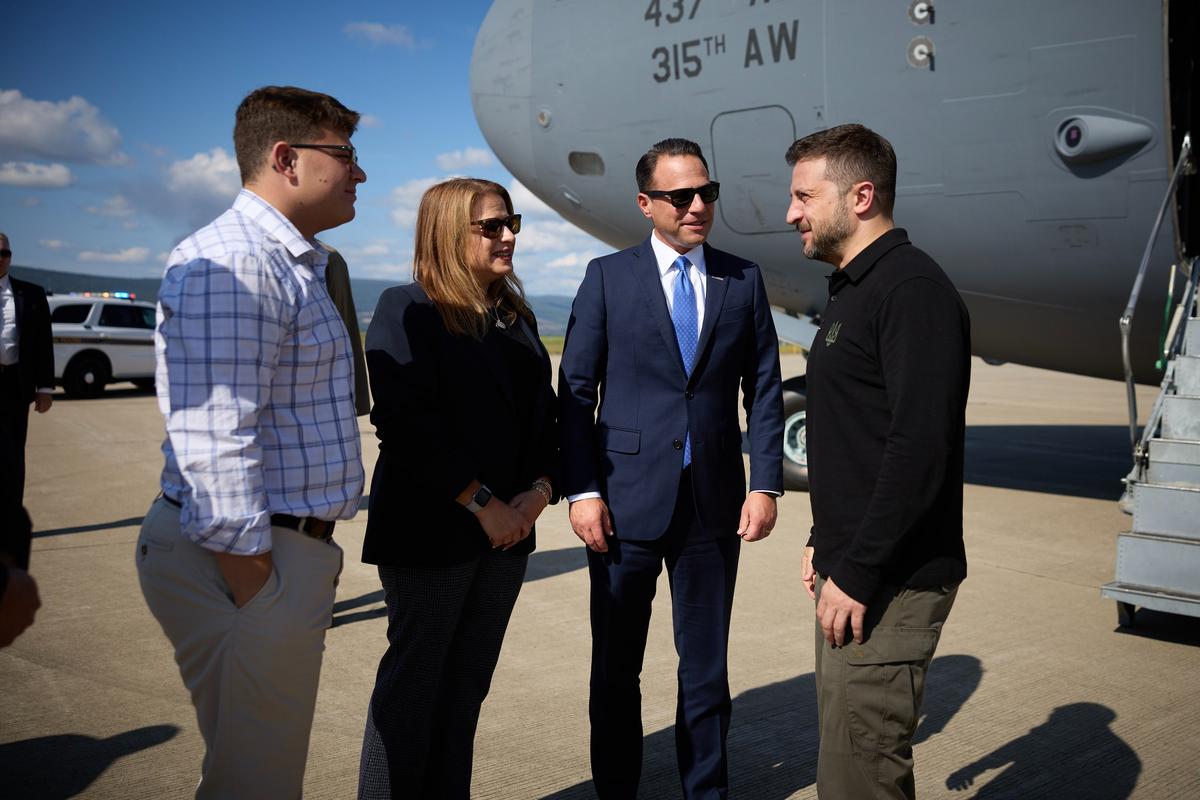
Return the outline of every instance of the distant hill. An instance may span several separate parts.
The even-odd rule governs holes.
[[[35,283],[52,293],[127,291],[134,293],[139,300],[156,301],[160,282],[159,278],[133,278],[92,275],[19,266],[14,265],[11,270],[16,277]],[[538,319],[539,331],[544,336],[564,335],[573,298],[564,296],[546,295],[528,297]],[[395,283],[390,281],[352,278],[351,283],[356,308],[359,312],[359,328],[365,331],[382,292]]]

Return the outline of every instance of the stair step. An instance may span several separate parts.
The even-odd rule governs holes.
[[[1200,318],[1195,317],[1191,317],[1188,322],[1187,328],[1185,332],[1184,347],[1184,352],[1193,355],[1200,355]]]
[[[1151,535],[1133,532],[1125,532],[1118,535],[1116,570],[1116,583],[1128,586],[1146,587],[1177,594],[1200,597],[1200,540]]]
[[[1200,396],[1200,354],[1194,355],[1176,355],[1175,360],[1175,381],[1177,394],[1181,395]]]
[[[1146,482],[1153,484],[1165,484],[1200,487],[1200,442],[1184,440],[1152,439],[1149,444],[1149,462]]]
[[[1173,439],[1200,440],[1200,396],[1172,395],[1164,396],[1162,431],[1162,438]]]
[[[1133,498],[1133,528],[1137,533],[1162,534],[1200,541],[1200,489],[1188,487],[1162,485],[1153,483],[1144,483],[1136,485]]]
[[[1151,587],[1145,587],[1113,581],[1100,588],[1102,596],[1140,608],[1147,608],[1168,613],[1196,617],[1200,617],[1200,596],[1161,591]],[[1120,625],[1124,626],[1137,624],[1119,615]]]

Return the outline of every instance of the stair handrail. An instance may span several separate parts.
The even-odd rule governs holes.
[[[1138,455],[1139,439],[1137,428],[1137,402],[1130,350],[1130,336],[1135,310],[1156,241],[1177,186],[1182,175],[1191,171],[1191,150],[1190,132],[1184,135],[1176,165],[1153,226],[1135,279],[1127,305],[1119,321],[1129,414],[1130,442],[1136,460]]]
[[[1179,305],[1182,312],[1179,324],[1172,335],[1165,352],[1166,364],[1159,392],[1136,447],[1134,455],[1134,467],[1129,477],[1134,483],[1141,482],[1145,470],[1148,466],[1149,444],[1157,433],[1165,404],[1165,398],[1175,387],[1176,362],[1175,358],[1181,350],[1185,338],[1188,321],[1194,314],[1194,307],[1200,270],[1195,258],[1189,261],[1190,270],[1185,294]]]

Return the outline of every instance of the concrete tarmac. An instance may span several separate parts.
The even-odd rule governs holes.
[[[1115,538],[1131,521],[1116,508],[1129,451],[1121,384],[1010,366],[989,367],[976,360],[969,408],[965,516],[969,569],[931,670],[916,751],[918,792],[924,798],[1200,798],[1200,625],[1197,620],[1141,610],[1135,630],[1118,630],[1115,606],[1098,592],[1114,576]],[[133,556],[140,520],[157,491],[162,423],[154,397],[114,386],[99,400],[71,401],[59,396],[51,412],[31,418],[26,501],[36,525],[31,571],[39,582],[44,604],[34,627],[0,655],[0,796],[7,798],[183,798],[194,789],[203,748],[167,641],[140,597]],[[561,504],[546,511],[476,739],[474,796],[484,800],[589,798],[587,692],[590,643],[585,558]],[[730,648],[734,715],[729,737],[731,797],[770,800],[815,797],[816,738],[813,681],[813,606],[798,584],[801,554],[811,521],[807,494],[790,492],[780,502],[780,522],[771,538],[743,547]],[[358,562],[367,515],[365,503],[356,520],[338,525],[337,538],[348,554],[325,658],[305,785],[308,798],[353,798],[367,701],[385,642],[381,591],[374,569]],[[644,763],[641,798],[680,797],[673,742],[676,660],[670,630],[670,599],[664,573],[657,599],[643,675]],[[367,418],[360,419],[368,476],[377,455],[373,430]],[[803,372],[802,357],[783,356],[784,376]],[[1143,414],[1155,395],[1146,387],[1139,394]]]

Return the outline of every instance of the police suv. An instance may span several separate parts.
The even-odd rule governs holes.
[[[99,396],[107,384],[114,381],[130,381],[146,391],[154,386],[155,359],[153,336],[155,324],[155,304],[137,300],[129,292],[101,292],[103,293],[57,294],[48,296],[53,336],[56,380],[70,397],[90,398]]]

